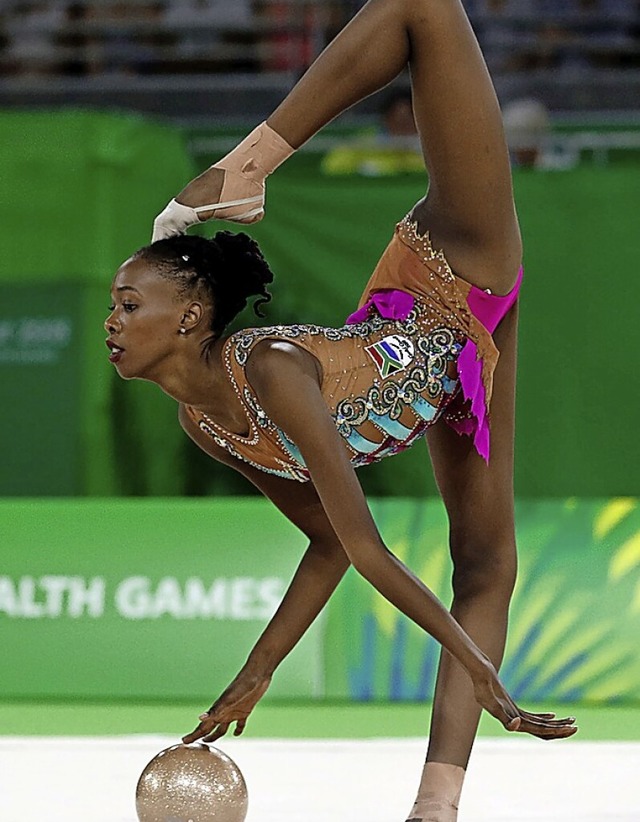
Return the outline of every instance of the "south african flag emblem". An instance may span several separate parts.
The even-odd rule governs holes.
[[[365,349],[376,365],[380,374],[383,379],[405,369],[412,361],[414,357],[414,345],[408,338],[398,335],[391,335],[365,348]]]

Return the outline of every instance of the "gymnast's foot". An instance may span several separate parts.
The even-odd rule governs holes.
[[[407,818],[406,822],[457,822],[459,801],[465,774],[465,770],[461,767],[445,763],[427,762],[424,769],[418,794],[411,812]]]
[[[225,171],[212,166],[199,175],[194,179],[177,195],[176,200],[180,203],[192,207],[196,207],[206,204],[217,204],[220,202],[225,176]],[[204,220],[209,218],[210,214],[202,214],[199,219]]]
[[[184,232],[189,227],[212,218],[246,224],[259,221],[264,216],[265,192],[265,179],[294,152],[293,148],[264,121],[257,127],[228,154],[187,185],[154,220],[153,242]]]
[[[457,822],[458,816],[458,810],[457,806],[447,803],[430,800],[416,800],[406,822]]]
[[[264,180],[258,184],[255,180],[246,179],[235,171],[212,166],[189,183],[166,207],[155,219],[152,240],[153,242],[185,232],[189,227],[213,218],[245,224],[256,222],[261,219],[264,213]]]

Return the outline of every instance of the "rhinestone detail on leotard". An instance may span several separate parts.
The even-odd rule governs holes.
[[[434,250],[427,235],[419,236],[416,222],[407,216],[397,225],[395,237],[373,273],[358,310],[367,319],[339,328],[325,328],[315,325],[279,325],[237,332],[228,339],[223,350],[223,362],[232,386],[247,415],[249,433],[245,436],[228,432],[194,409],[188,410],[198,425],[232,455],[266,472],[302,481],[310,478],[303,459],[295,444],[269,419],[247,381],[244,370],[253,347],[262,339],[287,340],[315,355],[322,368],[322,393],[354,466],[364,465],[408,447],[442,416],[448,421],[469,416],[470,410],[461,398],[457,363],[461,350],[470,339],[477,344],[488,408],[491,391],[491,378],[497,355],[491,337],[471,313],[466,298],[469,285],[453,274],[442,251]],[[379,350],[394,334],[406,338],[414,355],[407,362],[396,363],[392,374],[375,369],[369,356],[372,350]],[[371,293],[400,289],[414,298],[414,309],[400,320],[370,304]]]
[[[248,427],[247,436],[225,430],[205,414],[199,413],[198,426],[234,457],[245,461],[266,472],[302,481],[310,478],[303,459],[296,447],[268,417],[248,383],[238,384],[238,371],[243,375],[249,355],[257,343],[265,339],[289,340],[318,352],[325,375],[323,390],[336,425],[355,467],[370,463],[409,447],[439,415],[456,391],[455,359],[461,347],[461,337],[445,327],[429,329],[430,323],[422,314],[422,306],[417,306],[404,321],[390,321],[375,315],[363,322],[336,329],[312,325],[275,326],[240,331],[230,337],[223,350],[223,363],[234,391],[246,412]],[[367,343],[380,339],[387,339],[394,334],[413,340],[415,360],[394,379],[371,378],[366,390],[344,392],[344,386],[353,383],[363,367],[375,374],[375,369],[365,352]],[[347,340],[359,343],[354,351],[343,358],[346,367],[333,369],[336,357],[331,355],[331,347]],[[270,441],[272,453],[269,466],[251,458],[250,449]],[[366,423],[379,433],[377,442],[362,438],[357,429]],[[421,402],[422,416],[413,408]]]

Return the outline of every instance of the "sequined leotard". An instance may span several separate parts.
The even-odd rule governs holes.
[[[489,459],[489,410],[493,371],[499,355],[490,334],[517,297],[522,275],[507,297],[492,296],[453,275],[442,252],[434,251],[427,237],[418,235],[415,224],[407,217],[397,226],[394,237],[381,258],[365,290],[359,309],[342,328],[325,328],[313,325],[275,326],[243,330],[230,336],[223,348],[224,365],[230,381],[245,410],[249,431],[245,437],[225,430],[202,412],[188,406],[186,410],[199,427],[232,455],[270,473],[304,482],[310,477],[298,448],[266,415],[246,378],[245,367],[253,347],[261,340],[287,340],[315,355],[322,367],[322,393],[355,468],[408,448],[441,416],[460,433],[472,436],[478,452]]]

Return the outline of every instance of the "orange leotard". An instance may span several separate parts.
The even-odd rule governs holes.
[[[470,284],[453,275],[442,252],[434,251],[427,236],[420,236],[408,217],[397,226],[394,237],[382,256],[363,294],[359,311],[342,328],[328,328],[312,325],[275,326],[242,330],[230,336],[223,347],[223,362],[230,382],[246,412],[248,433],[245,437],[225,430],[199,410],[187,406],[187,411],[200,428],[234,456],[270,473],[304,482],[310,476],[298,448],[265,413],[246,377],[245,367],[254,345],[263,340],[286,340],[310,352],[320,363],[322,375],[321,391],[355,468],[408,448],[441,417],[462,432],[472,434],[481,428],[472,408],[473,398],[462,393],[458,361],[466,346],[473,346],[483,407],[488,411],[491,396],[492,374],[499,356],[490,333],[469,308]]]

